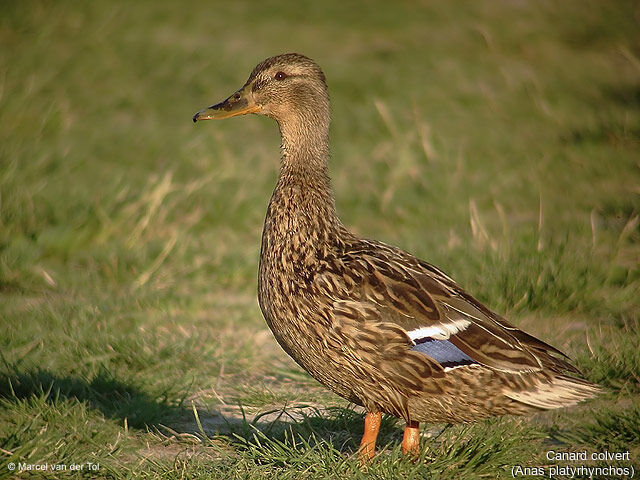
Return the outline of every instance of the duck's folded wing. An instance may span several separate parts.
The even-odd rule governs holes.
[[[350,284],[360,285],[350,298],[358,297],[362,302],[375,305],[377,313],[375,321],[393,322],[404,330],[409,338],[412,349],[427,355],[445,367],[453,367],[476,363],[501,371],[517,373],[530,372],[548,368],[561,372],[576,372],[575,368],[561,358],[563,354],[551,346],[520,330],[492,312],[460,288],[447,276],[432,266],[385,245],[373,252],[360,251],[344,263],[345,268],[342,274],[352,276]]]

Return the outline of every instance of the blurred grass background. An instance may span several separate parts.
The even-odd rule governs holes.
[[[636,1],[344,2],[167,2],[53,2],[24,0],[0,5],[0,477],[16,475],[5,468],[9,462],[100,462],[99,478],[332,478],[364,478],[353,459],[361,429],[361,415],[317,385],[281,352],[263,321],[255,297],[260,232],[266,206],[277,175],[279,137],[274,122],[259,116],[193,126],[192,113],[225,97],[243,84],[254,65],[267,56],[294,50],[316,59],[327,75],[332,102],[332,176],[340,216],[356,233],[395,244],[443,268],[471,293],[530,332],[569,352],[589,379],[605,386],[609,393],[588,406],[524,419],[499,419],[470,427],[425,428],[424,462],[414,464],[398,459],[399,429],[387,418],[381,437],[385,453],[366,473],[375,478],[450,478],[507,475],[513,464],[543,465],[550,441],[559,449],[631,450],[635,465],[640,454],[640,334],[638,322],[640,288],[640,8]]]

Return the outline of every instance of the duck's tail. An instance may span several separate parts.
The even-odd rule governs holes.
[[[518,391],[505,391],[505,396],[522,403],[530,406],[545,410],[571,406],[595,396],[602,392],[601,387],[582,379],[564,375],[553,376],[548,382],[541,382],[534,385],[529,389]]]

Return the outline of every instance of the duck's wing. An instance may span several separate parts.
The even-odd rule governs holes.
[[[357,301],[371,306],[365,319],[374,322],[390,322],[401,328],[409,338],[411,348],[427,355],[445,367],[453,367],[476,363],[505,372],[522,373],[549,369],[558,373],[578,373],[577,369],[567,362],[563,353],[542,341],[520,330],[490,310],[464,291],[450,278],[440,270],[402,251],[379,242],[361,241],[342,256],[340,274],[345,284],[347,295],[337,295],[336,302],[341,303]]]

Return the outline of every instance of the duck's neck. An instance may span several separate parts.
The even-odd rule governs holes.
[[[279,200],[287,203],[291,213],[302,212],[307,219],[312,216],[321,217],[328,228],[333,227],[339,223],[336,215],[334,198],[328,174],[329,142],[329,114],[328,109],[302,111],[297,118],[291,118],[279,123],[282,140],[282,152],[280,174],[276,191],[279,195],[274,195],[274,200]]]
[[[329,116],[328,111],[321,111],[310,110],[298,112],[295,116],[290,116],[286,120],[278,122],[282,141],[281,148],[282,152],[281,165],[281,173],[298,173],[304,176],[321,177],[327,177],[327,163],[329,155]]]

